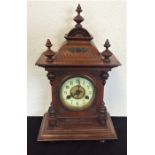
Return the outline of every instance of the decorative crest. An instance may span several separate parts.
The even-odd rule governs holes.
[[[47,49],[44,53],[44,54],[47,58],[47,62],[52,62],[54,60],[53,57],[55,54],[56,53],[51,50],[52,44],[50,40],[48,38],[47,41],[45,45],[47,48]]]
[[[111,46],[108,39],[105,41],[104,47],[107,48],[100,54],[104,57],[103,61],[106,63],[109,63],[110,61],[110,59],[109,59],[112,55],[112,53],[108,48]]]

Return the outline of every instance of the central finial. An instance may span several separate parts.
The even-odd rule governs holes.
[[[79,3],[76,10],[79,15],[82,11],[80,4]]]
[[[80,24],[84,19],[80,14],[82,11],[80,4],[78,4],[76,11],[78,14],[74,19],[74,20],[77,24],[74,26],[77,28],[82,28],[82,25]]]
[[[80,14],[82,11],[80,4],[79,3],[76,9],[77,14],[75,18],[74,16],[74,20],[76,23],[75,27],[72,29],[71,29],[69,33],[65,35],[65,38],[68,40],[85,40],[89,41],[93,39],[93,38],[86,29],[82,27],[81,23],[84,19]]]

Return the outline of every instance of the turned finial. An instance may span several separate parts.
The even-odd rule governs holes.
[[[50,40],[51,39],[47,39],[47,41],[45,45],[50,51],[51,46],[52,48],[52,44]]]
[[[82,11],[80,4],[78,4],[76,11],[79,15]]]
[[[107,49],[111,46],[108,39],[105,41],[104,47]]]
[[[74,20],[77,24],[74,26],[77,28],[82,28],[82,25],[80,24],[84,19],[80,14],[82,11],[80,4],[78,4],[76,11],[78,13],[76,17],[75,16]]]
[[[105,63],[109,63],[110,61],[110,59],[109,59],[112,55],[112,53],[109,49],[110,45],[111,46],[108,39],[105,41],[104,47],[107,48],[100,54],[104,57],[103,60]]]
[[[50,40],[51,39],[47,39],[47,41],[45,45],[47,48],[47,49],[44,53],[44,54],[47,58],[47,62],[52,62],[54,60],[53,57],[55,54],[55,52],[51,50],[52,44]]]

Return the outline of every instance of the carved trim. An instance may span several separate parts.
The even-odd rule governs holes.
[[[98,120],[100,124],[105,125],[106,123],[107,116],[107,112],[104,102],[103,102],[99,108],[98,111],[99,111]]]
[[[107,80],[109,76],[108,72],[104,72],[106,71],[102,72],[100,76],[102,80],[102,84],[105,85],[106,81]]]
[[[53,85],[53,81],[54,81],[56,76],[55,73],[51,72],[49,72],[48,71],[47,76],[50,81],[50,84]]]

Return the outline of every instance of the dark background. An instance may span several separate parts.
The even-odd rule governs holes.
[[[108,140],[103,143],[99,141],[73,141],[53,142],[37,142],[37,137],[41,122],[42,118],[43,117],[28,117],[27,120],[27,149],[28,155],[126,155],[127,153],[127,118],[125,117],[112,117],[112,120],[118,136],[118,140]]]

